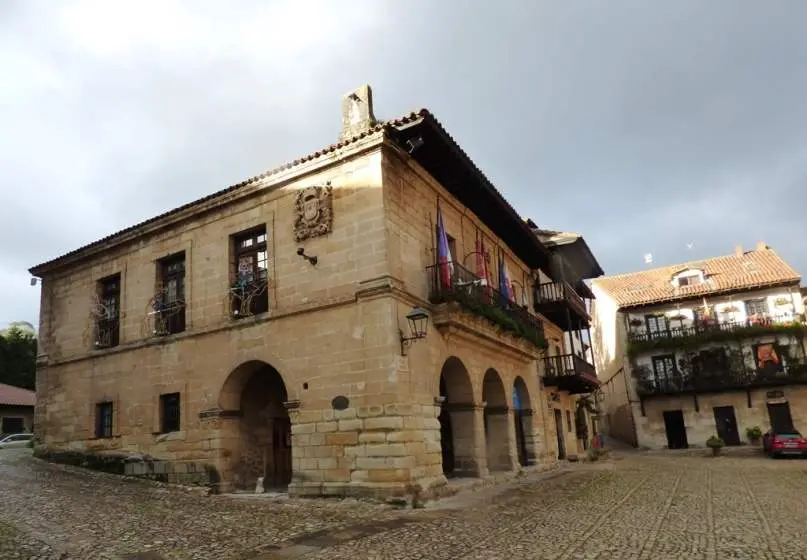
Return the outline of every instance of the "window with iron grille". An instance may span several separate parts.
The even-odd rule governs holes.
[[[767,301],[764,297],[759,299],[747,300],[743,303],[745,303],[746,311],[746,315],[750,317],[756,315],[763,315],[767,314],[768,310]]]
[[[159,261],[159,279],[160,289],[155,300],[155,335],[182,333],[186,327],[185,276],[185,254],[184,252]]]
[[[112,347],[119,345],[120,290],[121,284],[121,277],[119,273],[103,279],[99,283],[100,307],[97,311],[96,336],[95,346],[103,348]]]
[[[662,356],[656,356],[652,358],[653,371],[654,373],[656,383],[661,386],[664,386],[674,380],[677,374],[677,370],[674,355],[666,355]]]
[[[96,404],[96,415],[95,438],[109,438],[113,436],[113,402],[102,402]]]
[[[567,424],[567,428],[570,433],[573,431],[573,427],[572,420],[571,412],[567,409],[565,412]]]
[[[160,403],[161,433],[175,432],[180,430],[180,393],[171,393],[169,394],[164,394],[160,396]]]
[[[266,227],[257,229],[234,236],[235,262],[234,276],[235,280],[231,288],[232,313],[233,317],[247,316],[267,312],[269,307],[268,284],[269,257],[268,252]]]

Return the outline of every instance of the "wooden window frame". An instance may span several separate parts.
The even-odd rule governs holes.
[[[105,401],[103,402],[96,403],[95,433],[95,437],[99,439],[112,438],[114,434],[114,403],[110,401]]]

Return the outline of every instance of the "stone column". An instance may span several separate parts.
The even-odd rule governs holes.
[[[481,477],[486,476],[488,472],[484,444],[484,427],[483,408],[471,403],[449,403],[444,405],[450,414],[452,432],[455,467],[455,472],[458,476]]]
[[[490,471],[514,470],[514,447],[511,443],[514,426],[511,420],[509,408],[506,406],[486,407],[483,412],[486,425],[486,451],[488,467]]]
[[[200,419],[207,422],[210,427],[214,430],[215,436],[208,441],[214,456],[214,466],[220,478],[218,482],[218,492],[229,492],[235,489],[238,483],[236,470],[241,454],[241,443],[240,432],[242,415],[239,410],[210,409],[199,413]]]

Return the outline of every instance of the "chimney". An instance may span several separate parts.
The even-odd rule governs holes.
[[[758,241],[756,245],[756,250],[759,251],[769,249],[768,245],[763,241]]]
[[[372,91],[370,85],[366,84],[361,86],[357,89],[343,96],[341,104],[342,118],[342,124],[340,140],[344,140],[358,135],[368,130],[377,123],[373,111]]]
[[[735,255],[738,257],[742,257],[744,253],[742,245],[740,245],[738,244],[735,248]]]

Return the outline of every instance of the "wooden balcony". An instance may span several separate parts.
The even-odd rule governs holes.
[[[579,356],[571,354],[550,356],[543,359],[544,365],[544,384],[569,392],[570,394],[589,393],[597,390],[600,385],[596,375],[595,367]]]
[[[628,353],[632,357],[645,352],[671,350],[693,346],[697,344],[737,342],[747,338],[772,335],[776,336],[781,335],[803,337],[807,334],[807,326],[802,315],[766,315],[756,316],[743,321],[702,321],[684,325],[683,321],[671,321],[669,327],[663,330],[648,332],[643,325],[638,329],[633,326],[628,334]]]
[[[792,363],[788,365],[756,370],[727,368],[720,370],[697,371],[690,373],[677,372],[667,378],[659,378],[654,375],[650,367],[644,366],[634,368],[633,373],[637,394],[643,398],[665,396],[706,394],[742,390],[746,391],[757,388],[774,387],[786,385],[807,385],[807,366],[803,363]]]
[[[535,291],[535,311],[539,313],[566,332],[589,327],[590,323],[590,318],[584,301],[567,282],[550,282],[537,285]]]

